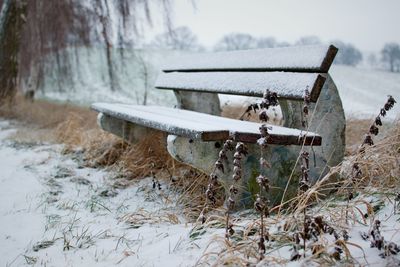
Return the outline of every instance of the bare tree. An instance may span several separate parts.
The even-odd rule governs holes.
[[[278,45],[278,43],[274,37],[264,37],[257,39],[257,48],[270,48],[277,47]]]
[[[227,35],[226,35],[215,45],[214,50],[219,51],[241,50],[246,49],[252,49],[257,47],[257,41],[254,37],[249,34],[241,33],[232,33]]]
[[[335,46],[339,48],[339,50],[334,62],[337,64],[347,65],[351,66],[355,66],[361,62],[363,58],[361,51],[351,44],[342,42],[343,41],[335,40],[337,41],[332,41],[332,42]]]
[[[154,72],[152,64],[151,64],[149,59],[147,58],[146,57],[145,51],[137,51],[135,54],[135,60],[139,65],[138,71],[139,71],[140,80],[143,81],[143,85],[144,91],[143,96],[143,100],[142,104],[147,106],[148,93],[151,86],[152,75]]]
[[[20,36],[23,25],[26,15],[26,1],[5,0],[2,6],[0,17],[0,104],[7,99],[14,96],[16,89],[19,64],[18,60],[19,52],[19,48],[21,43]]]
[[[110,87],[115,88],[112,82],[115,76],[112,67],[111,48],[116,39],[109,22],[113,17],[117,18],[118,35],[119,41],[123,44],[125,36],[136,36],[142,24],[147,24],[151,23],[150,3],[158,3],[163,11],[167,25],[169,25],[170,0],[137,1],[125,0],[92,0],[88,1],[74,0],[1,0],[3,10],[0,15],[0,42],[2,55],[17,60],[17,65],[2,59],[1,70],[9,70],[13,69],[17,71],[2,72],[1,79],[9,81],[14,80],[19,81],[30,76],[32,70],[39,69],[35,71],[39,79],[43,80],[45,63],[49,55],[54,58],[58,72],[57,78],[61,88],[63,77],[70,80],[71,74],[71,67],[69,63],[69,55],[66,51],[67,47],[96,45],[100,44],[104,45],[109,67]],[[12,88],[1,86],[0,90],[1,94],[9,95],[16,91],[16,81]],[[15,7],[21,3],[26,4],[22,11],[15,11]],[[111,16],[107,8],[112,6],[115,16]],[[13,53],[6,52],[5,47],[13,47]],[[133,34],[125,34],[130,30]],[[28,23],[22,24],[23,20]],[[15,16],[16,12],[20,15]]]
[[[381,52],[382,56],[382,61],[388,65],[391,72],[400,72],[400,45],[396,43],[389,43],[385,44]]]
[[[296,41],[295,45],[317,45],[322,43],[322,42],[319,37],[310,35],[312,36],[306,36],[302,37],[298,40]]]
[[[160,49],[175,50],[192,51],[196,51],[203,50],[202,46],[199,43],[197,37],[188,27],[184,26],[169,30],[165,33],[157,35],[152,41],[151,46]]]

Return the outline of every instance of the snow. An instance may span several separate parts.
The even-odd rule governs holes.
[[[13,133],[27,130],[14,123],[0,119],[0,213],[0,266],[13,266],[40,265],[47,266],[148,266],[177,266],[212,265],[216,260],[231,256],[241,257],[239,250],[248,252],[256,249],[258,234],[248,236],[247,245],[239,245],[235,254],[231,253],[232,248],[224,239],[224,227],[222,222],[211,223],[200,228],[193,223],[188,222],[182,213],[183,207],[176,204],[180,196],[168,181],[161,181],[162,190],[152,189],[152,179],[147,177],[136,181],[129,181],[122,178],[115,178],[116,174],[112,171],[87,168],[81,164],[79,149],[73,154],[61,154],[63,147],[59,145],[17,142],[13,138]],[[382,220],[381,233],[385,240],[400,243],[400,229],[399,210],[395,214],[392,197],[384,192],[373,192],[368,196],[359,195],[349,204],[334,199],[308,210],[308,215],[322,215],[326,222],[335,227],[347,229],[350,236],[347,246],[356,265],[366,266],[397,266],[400,260],[398,254],[382,259],[379,254],[383,252],[369,246],[371,242],[363,240],[360,236],[360,231],[368,233],[372,222],[376,219]],[[295,266],[315,264],[307,260],[290,262],[291,242],[284,243],[293,233],[282,230],[284,225],[289,222],[302,228],[302,216],[295,218],[291,215],[286,217],[270,217],[265,222],[271,235],[281,239],[277,242],[267,242],[267,259],[256,266],[264,266],[272,263],[267,260],[272,258],[279,259],[282,265]],[[243,211],[230,215],[234,219],[234,227],[237,233],[254,229],[256,215],[251,211]],[[353,207],[348,226],[337,220],[348,206]],[[320,238],[327,248],[333,248],[335,240],[329,234],[323,234]],[[365,219],[363,213],[373,210],[377,211]],[[243,255],[241,260],[250,260]],[[311,257],[311,251],[307,250],[307,255]],[[229,243],[235,244],[234,238]],[[199,233],[194,238],[193,233]]]
[[[228,94],[239,95],[243,95],[261,97],[267,89],[276,92],[279,97],[295,99],[302,99],[307,88],[312,89],[319,75],[316,73],[298,73],[276,72],[189,72],[173,72],[171,73],[164,73],[160,74],[155,84],[156,88],[167,89],[193,90]]]
[[[99,103],[95,103],[91,106],[96,110],[103,113],[138,124],[169,132],[175,134],[180,134],[187,129],[189,137],[201,138],[201,133],[210,132],[215,132],[226,131],[230,134],[252,134],[259,135],[259,131],[260,123],[236,120],[217,116],[185,110],[154,106],[142,106],[121,104]],[[290,136],[302,136],[306,134],[304,131],[278,126],[270,126],[269,135]],[[307,136],[312,137],[317,135],[308,131]]]
[[[327,54],[330,46],[324,45],[312,46],[304,46],[260,49],[222,52],[214,53],[200,53],[185,55],[175,58],[161,67],[165,71],[188,70],[204,70],[237,69],[242,70],[246,69],[269,70],[319,70]]]
[[[62,146],[18,143],[7,137],[13,136],[11,132],[7,135],[3,135],[0,140],[0,215],[0,266],[21,266],[35,263],[48,266],[108,266],[118,264],[122,266],[192,266],[203,251],[199,247],[204,247],[206,240],[194,241],[188,236],[192,226],[187,223],[176,205],[177,195],[167,185],[162,183],[163,190],[157,191],[153,190],[151,177],[131,182],[126,189],[114,189],[112,176],[116,173],[83,167],[75,160],[61,154]],[[149,221],[138,221],[136,225],[126,224],[122,218],[129,218],[130,214],[140,213],[149,214]],[[0,132],[11,130],[8,122],[0,121]],[[168,214],[175,214],[178,221],[174,223],[162,218],[166,218]],[[108,197],[100,194],[106,190],[117,193]],[[166,204],[166,194],[170,201]]]
[[[338,88],[345,112],[347,117],[368,118],[375,118],[385,103],[388,95],[392,95],[398,103],[387,113],[387,117],[391,119],[400,118],[400,73],[392,73],[380,70],[362,69],[351,67],[334,65],[331,69],[330,73]]]

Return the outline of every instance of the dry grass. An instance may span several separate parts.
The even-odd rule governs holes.
[[[65,144],[65,152],[70,153],[83,152],[86,164],[93,167],[101,166],[115,168],[126,178],[131,179],[154,175],[158,179],[168,180],[181,195],[177,203],[183,207],[188,219],[195,220],[201,211],[205,202],[204,192],[208,182],[208,176],[178,162],[170,157],[163,144],[162,136],[159,132],[135,145],[126,144],[121,139],[99,129],[96,124],[96,113],[86,108],[55,104],[44,101],[29,102],[19,97],[11,108],[4,107],[0,108],[0,116],[24,122],[35,128],[36,136],[18,132],[18,138],[35,138]],[[363,194],[379,191],[390,195],[400,191],[400,122],[392,124],[387,122],[379,129],[383,130],[372,147],[367,147],[362,154],[357,151],[372,121],[351,119],[347,121],[346,135],[348,156],[342,164],[331,169],[330,173],[301,195],[284,204],[289,209],[275,219],[269,217],[265,227],[273,227],[285,221],[287,225],[292,225],[294,229],[286,229],[284,234],[272,236],[276,243],[285,246],[293,244],[291,233],[299,230],[298,222],[302,221],[303,211],[307,207],[308,215],[324,212],[331,219],[330,223],[342,228],[346,228],[347,221],[362,217],[359,211],[360,199],[348,202],[342,202],[335,207],[330,207],[331,199],[326,199],[326,193],[334,191],[338,193],[333,197],[345,199],[350,187],[357,192]],[[259,227],[260,221],[256,218],[246,225],[240,225],[240,220],[246,216],[233,218],[235,229],[242,229],[238,233],[238,241],[226,240],[222,235],[209,244],[218,246],[218,254],[212,249],[208,249],[198,263],[200,265],[208,265],[210,261],[217,265],[231,264],[240,265],[254,264],[259,262],[257,248],[258,234],[253,235]],[[178,223],[178,219],[175,215],[166,213],[154,222],[155,217],[143,210],[120,219],[134,226],[147,220],[157,223],[162,222]],[[198,227],[199,235],[207,227],[224,227],[224,210],[214,210],[209,213],[206,224]],[[311,258],[311,261],[328,264],[336,264],[326,252],[330,245],[324,243],[324,249],[317,254],[319,258]],[[234,106],[223,109],[223,115],[232,118],[239,118],[247,108]],[[356,180],[352,179],[352,165],[358,162],[363,175]],[[265,263],[285,264],[281,258],[266,254]],[[339,174],[343,179],[339,181],[330,178]],[[249,118],[256,121],[258,118]],[[369,212],[371,207],[366,206]],[[370,218],[374,218],[371,212]],[[268,248],[272,251],[276,248]]]
[[[166,150],[164,136],[160,133],[156,132],[151,136],[145,138],[137,144],[128,144],[120,138],[102,130],[96,124],[97,113],[85,107],[79,107],[68,104],[60,104],[39,100],[32,102],[19,95],[12,104],[0,107],[0,117],[22,122],[25,126],[12,137],[17,141],[24,142],[40,142],[61,143],[65,145],[64,153],[83,153],[84,162],[87,167],[107,167],[118,171],[120,178],[133,179],[153,176],[157,179],[163,179],[171,182],[182,195],[178,202],[185,207],[184,212],[192,219],[196,219],[204,202],[204,193],[208,180],[208,175],[202,173],[173,159]]]
[[[0,116],[10,119],[14,119],[27,124],[35,130],[17,132],[15,138],[19,140],[64,143],[66,153],[84,152],[85,163],[92,167],[110,167],[119,171],[124,178],[131,179],[145,177],[154,175],[158,179],[166,179],[172,181],[182,195],[179,201],[184,206],[189,217],[195,219],[201,210],[205,200],[204,191],[208,182],[208,176],[176,161],[169,155],[165,148],[161,132],[146,138],[138,144],[132,145],[125,142],[113,135],[100,130],[96,124],[96,113],[87,108],[79,107],[68,104],[57,104],[39,100],[32,102],[18,96],[12,106],[4,106],[0,108]],[[393,186],[398,182],[399,174],[399,123],[392,125],[384,125],[381,129],[389,129],[384,134],[380,134],[381,140],[374,146],[366,149],[365,153],[361,155],[354,154],[370,124],[371,120],[363,120],[349,119],[347,123],[346,133],[348,154],[353,156],[343,163],[342,175],[349,175],[349,169],[354,161],[361,164],[363,172],[363,177],[359,182],[360,186],[371,185],[388,187]],[[337,181],[331,182],[328,175],[308,191],[301,199],[297,198],[292,200],[292,206],[300,207],[310,202],[314,203],[326,192],[338,187]],[[223,115],[232,118],[239,118],[247,107],[233,106],[228,106],[223,109]],[[331,170],[331,174],[340,173],[340,167]],[[275,123],[281,123],[276,118]]]

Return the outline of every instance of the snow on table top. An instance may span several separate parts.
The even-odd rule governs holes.
[[[92,108],[105,114],[121,119],[170,133],[197,139],[202,139],[204,133],[225,133],[224,139],[231,135],[254,135],[259,137],[259,128],[261,124],[252,122],[236,120],[192,111],[156,106],[144,106],[121,104],[99,103],[93,103]],[[271,128],[268,133],[272,136],[287,136],[296,138],[307,135],[307,138],[320,138],[320,136],[314,133],[279,126],[269,125]]]
[[[184,70],[188,71],[211,70],[275,70],[319,72],[328,72],[330,66],[336,54],[337,50],[334,46],[322,45],[314,45],[310,46],[303,46],[246,50],[210,53],[201,53],[181,56],[174,59],[168,63],[163,67],[163,71],[175,71]]]
[[[303,99],[305,89],[309,88],[312,96],[317,96],[311,100],[316,101],[325,79],[320,75],[316,73],[266,72],[173,72],[169,73],[163,73],[159,75],[155,87],[159,89],[175,89],[193,91],[213,92],[218,93],[261,97],[266,90],[268,89],[277,93],[279,97],[291,99]]]

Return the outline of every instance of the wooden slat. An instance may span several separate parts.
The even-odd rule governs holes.
[[[316,46],[304,46],[247,50],[223,52],[203,53],[199,53],[180,56],[169,62],[162,68],[164,72],[170,72],[174,71],[189,72],[202,71],[200,72],[213,71],[276,71],[299,72],[310,72],[327,73],[337,53],[338,49],[332,45],[318,45]]]
[[[190,91],[203,92],[262,97],[263,93],[268,89],[277,93],[280,98],[298,100],[302,100],[306,87],[310,90],[312,102],[316,102],[318,98],[325,81],[325,77],[316,73],[271,72],[172,72],[170,73],[163,73],[159,75],[155,87],[159,89]]]
[[[242,121],[195,112],[164,107],[152,106],[141,106],[121,104],[95,103],[92,108],[107,115],[144,126],[152,128],[173,134],[183,136],[194,139],[199,139],[205,141],[210,141],[225,140],[230,136],[234,136],[235,140],[250,143],[254,143],[260,138],[259,127],[261,124],[252,122]],[[305,145],[321,145],[321,137],[314,133],[307,133],[304,131],[277,126],[269,125],[273,128],[270,131],[270,137],[268,141],[270,144],[289,145],[302,145],[304,140]]]

